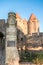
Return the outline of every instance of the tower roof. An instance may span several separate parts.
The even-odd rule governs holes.
[[[16,14],[16,18],[22,19],[21,18],[20,16],[17,12]]]
[[[31,20],[32,21],[37,19],[36,16],[32,13],[29,20]]]

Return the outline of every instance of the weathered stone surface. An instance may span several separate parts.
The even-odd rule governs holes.
[[[26,19],[22,19],[18,14],[16,14],[17,26],[17,27],[24,35],[28,34],[28,29],[27,20]]]
[[[39,22],[35,15],[33,13],[30,17],[29,22],[28,20],[28,24],[29,34],[32,35],[32,33],[39,33]]]
[[[30,16],[30,19],[28,20],[28,23],[26,19],[22,19],[19,14],[16,14],[14,12],[11,12],[8,14],[8,20],[7,20],[9,22],[5,23],[5,20],[2,19],[0,19],[0,63],[1,65],[5,65],[5,63],[10,65],[17,65],[17,64],[15,64],[15,62],[18,63],[19,60],[18,50],[20,51],[21,54],[21,49],[25,50],[25,48],[29,50],[37,50],[38,51],[38,50],[43,50],[43,32],[40,33],[39,31],[39,23],[35,15],[33,14]],[[5,44],[5,36],[6,36],[6,39],[7,40]],[[5,28],[6,28],[6,32],[5,32]],[[17,47],[20,49],[17,49]],[[5,49],[6,49],[6,52],[5,52]],[[5,55],[5,54],[7,54]],[[16,19],[15,18],[16,18]],[[17,22],[16,22],[17,21]],[[6,33],[6,34],[5,34]],[[8,44],[7,43],[8,43]],[[3,50],[4,49],[4,50]],[[5,57],[6,56],[6,57]]]
[[[17,47],[17,28],[15,24],[16,24],[15,15],[14,13],[10,13],[8,19],[8,24],[9,26],[6,30],[6,63],[8,63],[8,65],[19,65],[19,57]],[[12,25],[13,25],[13,26],[12,27]]]

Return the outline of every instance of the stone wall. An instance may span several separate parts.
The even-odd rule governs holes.
[[[5,19],[0,19],[0,32],[2,32],[5,36]]]
[[[26,41],[26,46],[28,50],[43,50],[43,34],[42,33],[38,34],[40,35],[34,34],[32,36],[28,36],[27,34]],[[42,34],[42,35],[41,36],[41,34]]]
[[[20,14],[16,14],[17,26],[18,29],[23,32],[24,35],[28,34],[28,29],[27,20],[26,19],[22,19],[19,15]]]

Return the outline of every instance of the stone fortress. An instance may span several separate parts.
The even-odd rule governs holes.
[[[17,21],[17,48],[18,48],[18,50],[22,48],[26,48],[26,47],[28,48],[32,48],[33,47],[33,48],[37,48],[38,51],[38,47],[42,47],[43,46],[43,32],[40,32],[40,30],[39,30],[39,21],[34,14],[31,14],[31,15],[28,21],[26,19],[22,19],[18,13],[16,13],[16,21]],[[5,40],[5,37],[6,37],[6,29],[8,27],[8,22],[7,23],[5,19],[0,19],[0,42],[2,43],[0,44],[0,48],[2,48],[3,46],[2,44],[6,42],[4,40]],[[28,45],[29,47],[27,47]],[[8,18],[7,21],[8,21]],[[11,12],[12,13],[12,12]],[[4,41],[4,42],[3,41]],[[2,46],[2,47],[1,46]],[[29,50],[29,49],[28,49]],[[35,49],[34,50],[35,50]]]
[[[9,62],[12,62],[11,60],[8,59],[10,53],[12,53],[11,56],[14,55],[16,56],[17,55],[17,58],[16,58],[19,61],[19,58],[18,58],[19,56],[18,56],[18,51],[21,51],[22,49],[24,50],[26,49],[29,50],[29,51],[32,50],[32,51],[40,51],[40,50],[43,51],[43,32],[40,32],[40,30],[39,30],[39,22],[38,20],[34,14],[31,14],[31,15],[28,21],[26,19],[22,19],[18,13],[10,12],[10,13],[8,13],[8,19],[7,19],[7,23],[5,19],[0,19],[0,63],[1,65],[5,65],[5,63],[6,63],[6,65],[10,65],[10,64],[6,63],[9,60]],[[14,50],[16,51],[16,53],[14,53]],[[16,23],[14,23],[16,21]],[[13,65],[12,63],[11,65]],[[14,60],[15,58],[13,59]],[[6,31],[6,30],[8,30]],[[15,44],[17,44],[15,45]],[[10,48],[10,47],[12,47]],[[15,48],[17,48],[15,49]],[[16,49],[18,49],[16,50]],[[19,50],[17,51],[17,50]],[[6,56],[6,55],[8,55]],[[8,43],[7,42],[8,42]],[[11,50],[12,49],[12,50]],[[9,52],[8,51],[9,51]],[[14,62],[13,62],[14,63]],[[18,65],[18,64],[17,64]]]
[[[34,14],[31,14],[31,15],[28,21],[26,19],[22,19],[19,14],[16,14],[17,25],[18,33],[17,31],[18,37],[17,35],[18,41],[18,46],[19,50],[24,49],[25,51],[25,49],[29,50],[40,51],[38,50],[43,50],[43,32],[40,32],[39,27],[39,21]]]

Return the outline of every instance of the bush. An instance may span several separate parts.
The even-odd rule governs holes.
[[[31,62],[35,63],[36,60],[38,64],[38,62],[41,62],[42,64],[43,60],[43,52],[31,52],[30,50],[30,52],[26,50],[24,52],[22,49],[20,56],[20,61],[23,62]]]

